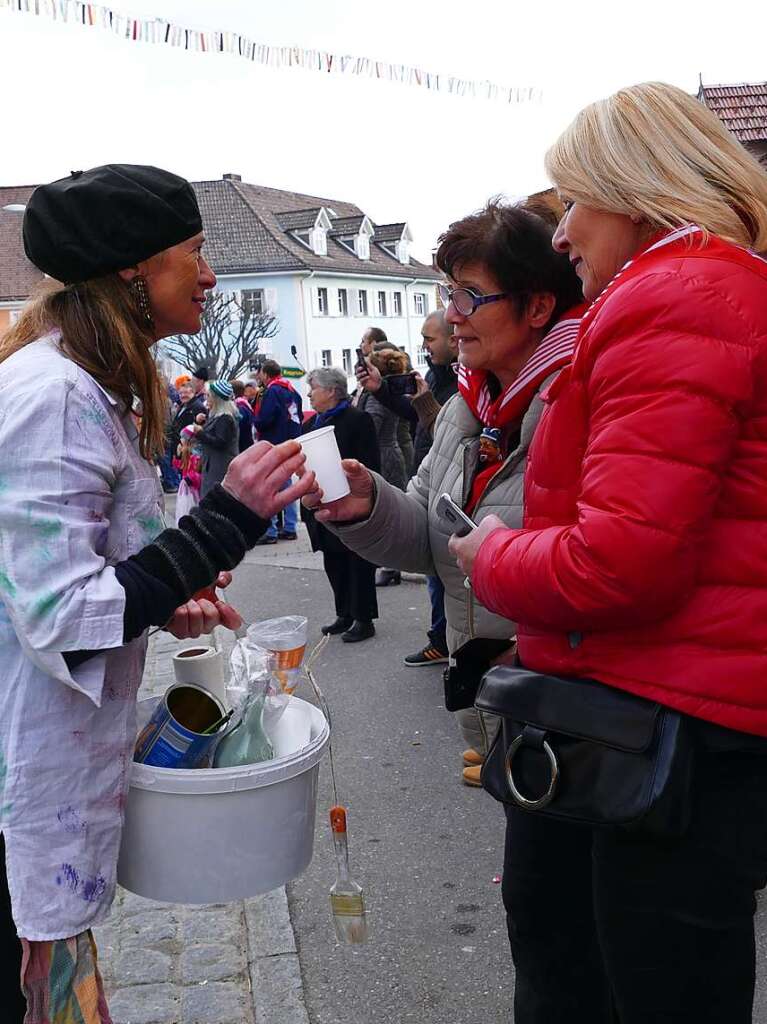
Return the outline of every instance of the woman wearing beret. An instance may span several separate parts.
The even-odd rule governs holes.
[[[492,515],[453,547],[482,604],[518,621],[519,655],[524,668],[572,680],[593,679],[678,711],[696,752],[687,827],[680,837],[575,825],[516,809],[510,810],[503,891],[516,970],[516,1019],[519,1024],[620,1020],[622,1024],[749,1024],[754,990],[754,892],[767,881],[767,264],[767,188],[765,172],[701,103],[675,87],[652,83],[628,88],[583,110],[549,152],[546,164],[567,209],[553,242],[575,267],[590,307],[584,316],[572,365],[555,382],[527,464],[525,528],[509,531]]]
[[[232,460],[237,456],[239,449],[239,412],[234,403],[234,393],[231,384],[224,380],[215,380],[209,383],[208,406],[208,416],[204,425],[198,428],[196,440],[202,449],[202,475],[201,496],[204,497],[217,484],[221,483]]]
[[[148,626],[163,625],[177,637],[197,636],[219,624],[237,628],[240,616],[221,601],[193,598],[203,587],[228,585],[230,573],[267,527],[270,516],[306,491],[305,481],[280,490],[304,461],[297,444],[257,445],[232,462],[224,479],[175,530],[164,529],[161,492],[152,460],[163,444],[163,395],[150,348],[162,336],[198,332],[206,294],[217,280],[202,255],[202,223],[194,194],[188,182],[158,168],[110,164],[37,188],[29,200],[22,229],[29,259],[52,279],[0,341],[0,448],[3,452],[0,512],[0,819],[5,865],[0,857],[0,987],[4,1024],[23,1020],[25,1003],[18,984],[23,948],[22,988],[36,1019],[103,1024],[108,1020],[90,929],[107,915],[115,890],[116,862],[135,735],[135,700],[143,669]],[[143,407],[139,433],[130,410],[136,401]]]

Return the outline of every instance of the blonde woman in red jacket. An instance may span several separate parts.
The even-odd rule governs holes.
[[[503,893],[516,971],[516,1024],[611,1021],[616,1008],[621,1024],[747,1024],[751,1019],[754,984],[754,894],[767,880],[767,262],[757,254],[767,252],[767,175],[703,105],[675,87],[647,84],[626,89],[583,110],[547,154],[547,169],[568,209],[553,244],[571,258],[591,306],[584,317],[573,363],[552,386],[527,469],[525,527],[511,531],[489,516],[467,537],[450,543],[483,605],[517,622],[521,664],[549,674],[596,679],[684,712],[697,743],[692,822],[682,839],[661,841],[564,824],[510,810]]]

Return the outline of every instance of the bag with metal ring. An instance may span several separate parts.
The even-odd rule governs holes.
[[[483,679],[474,705],[480,710],[502,717],[502,724],[483,766],[481,777],[484,788],[496,799],[530,812],[587,825],[621,827],[673,838],[684,833],[690,820],[693,743],[684,716],[659,704],[590,679],[562,678],[512,666],[492,667]]]

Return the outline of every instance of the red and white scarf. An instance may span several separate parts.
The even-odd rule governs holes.
[[[574,307],[567,311],[549,331],[511,384],[493,401],[489,387],[487,371],[470,369],[459,365],[458,374],[459,392],[476,418],[485,426],[502,428],[521,419],[541,385],[551,374],[561,369],[571,361],[582,316],[586,305]]]

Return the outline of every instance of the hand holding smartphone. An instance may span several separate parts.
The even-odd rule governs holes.
[[[460,537],[464,536],[476,528],[477,524],[455,503],[449,494],[445,492],[440,495],[436,508],[438,515],[449,523],[453,533]]]

